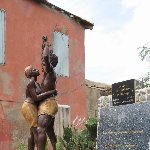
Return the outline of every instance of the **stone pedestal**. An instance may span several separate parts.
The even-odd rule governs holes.
[[[136,103],[132,104],[122,105],[118,106],[104,107],[99,110],[99,125],[98,129],[97,146],[97,150],[148,150],[149,148],[150,134],[150,102],[148,101],[146,102]]]

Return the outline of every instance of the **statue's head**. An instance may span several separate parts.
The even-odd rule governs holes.
[[[53,53],[51,53],[50,56],[50,62],[53,67],[56,67],[58,63],[58,57]]]
[[[34,68],[32,65],[27,66],[24,70],[25,74],[25,75],[27,78],[36,77],[40,75],[39,72],[39,70]]]

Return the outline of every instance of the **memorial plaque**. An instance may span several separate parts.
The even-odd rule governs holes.
[[[142,82],[134,79],[129,80],[125,81],[112,84],[112,100],[113,106],[117,106],[122,105],[135,103],[135,90],[139,88],[142,88],[143,86]]]
[[[100,109],[100,117],[98,130],[97,145],[97,150],[149,150],[150,148],[150,102],[147,102],[143,103],[136,103],[129,105],[123,105]]]

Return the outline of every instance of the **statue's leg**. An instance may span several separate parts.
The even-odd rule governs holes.
[[[37,127],[38,135],[38,143],[37,150],[44,150],[45,148],[46,143],[47,139],[46,133],[46,129],[48,126],[50,119],[49,121],[49,116],[47,115],[40,115],[38,118],[38,129]]]
[[[35,144],[34,139],[34,135],[32,131],[32,128],[30,128],[30,136],[28,138],[28,150],[34,150]]]
[[[37,127],[31,127],[31,129],[30,129],[32,132],[34,136],[34,142],[37,147],[38,134],[37,131]]]
[[[48,126],[46,132],[47,130],[47,134],[51,142],[53,149],[54,150],[56,150],[56,146],[57,140],[54,130],[54,124],[55,118],[51,116],[49,116],[51,120],[50,124]]]

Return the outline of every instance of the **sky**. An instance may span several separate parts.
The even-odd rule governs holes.
[[[53,4],[82,18],[94,24],[93,30],[85,30],[85,78],[92,81],[105,83],[110,84],[132,79],[139,79],[146,74],[150,67],[149,66],[150,62],[144,61],[142,62],[139,56],[139,52],[138,48],[150,42],[150,21],[149,17],[150,11],[150,0],[81,0],[48,0]]]

